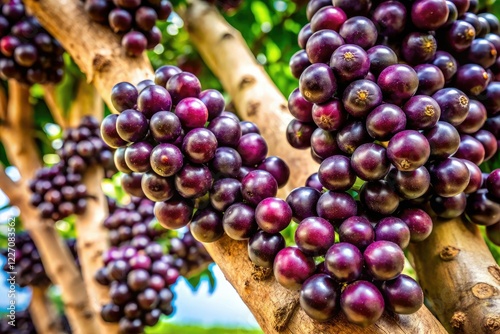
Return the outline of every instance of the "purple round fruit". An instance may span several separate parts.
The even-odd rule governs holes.
[[[346,43],[358,45],[364,49],[368,49],[375,45],[378,36],[377,29],[372,21],[368,18],[361,16],[356,16],[350,18],[344,22],[340,28],[339,34],[344,38]]]
[[[326,254],[327,250],[335,243],[335,232],[333,227],[329,222],[322,218],[318,217],[310,217],[301,221],[295,233],[295,242],[298,248],[307,255],[312,256],[318,256]]]
[[[407,65],[402,64],[390,65],[382,71],[378,77],[377,82],[383,93],[386,102],[390,103],[399,104],[414,95],[417,91],[419,82],[417,74],[413,68]]]
[[[368,80],[358,80],[351,83],[344,91],[342,100],[345,110],[351,115],[358,118],[366,117],[371,110],[382,103],[382,93],[379,87],[375,82]]]
[[[412,208],[407,208],[401,211],[398,217],[403,220],[410,230],[410,241],[415,242],[423,241],[429,236],[432,231],[433,225],[431,217],[424,211],[420,209]]]
[[[349,158],[341,155],[334,155],[324,160],[321,164],[318,171],[318,176],[321,183],[326,189],[334,191],[342,191],[349,190],[354,184],[356,180],[356,174],[351,166]]]
[[[321,194],[318,190],[308,187],[301,187],[293,189],[287,197],[286,201],[292,210],[292,216],[294,221],[298,223],[306,218],[313,217],[317,215],[316,206]]]
[[[348,218],[357,214],[357,203],[349,194],[345,193],[336,192],[328,191],[321,195],[317,203],[316,209],[319,216],[333,223],[338,223]]]
[[[402,249],[396,244],[390,241],[386,241],[376,241],[370,244],[366,249],[363,254],[365,265],[368,271],[373,278],[377,280],[390,280],[395,278],[400,275],[404,267],[405,258]]]
[[[357,247],[358,249],[363,250],[370,244],[374,241],[375,235],[373,228],[371,224],[366,218],[359,216],[354,216],[345,220],[340,226],[338,232],[340,241],[351,244]]]
[[[391,138],[387,147],[387,156],[398,170],[405,171],[412,171],[424,165],[427,161],[430,155],[430,147],[426,138],[418,132],[414,130],[405,130],[398,133]]]
[[[313,258],[306,256],[300,249],[293,247],[287,247],[278,252],[275,258],[273,268],[274,275],[278,283],[290,290],[296,290],[300,289],[303,283],[311,276],[312,276],[315,270],[315,264]]]
[[[270,197],[262,200],[257,206],[255,210],[255,218],[257,223],[261,229],[269,233],[276,233],[281,231],[287,227],[290,223],[292,218],[292,211],[289,205],[283,200],[278,198]]]
[[[300,77],[299,84],[300,92],[306,100],[312,103],[322,103],[327,101],[333,96],[337,89],[337,82],[331,68],[325,64],[317,63],[319,64],[314,64],[305,69]]]
[[[260,170],[255,170],[250,172],[242,179],[241,183],[241,187],[243,199],[253,206],[257,206],[263,199],[270,197],[274,197],[277,193],[278,186],[276,181],[274,178],[269,172]]]
[[[395,134],[405,129],[407,120],[405,115],[401,108],[393,104],[384,103],[380,105],[370,112],[366,120],[366,130],[371,137],[375,139],[385,141],[390,139]]]
[[[272,268],[274,263],[275,258],[279,251],[285,248],[285,241],[282,235],[278,233],[276,234],[270,234],[266,232],[259,230],[249,239],[248,244],[248,252],[250,260],[256,265],[267,268]]]
[[[340,302],[341,308],[349,321],[350,322],[362,327],[366,327],[374,323],[382,316],[385,305],[383,296],[375,285],[367,281],[360,280],[350,284],[342,291]]]
[[[389,241],[394,243],[398,245],[401,249],[405,249],[409,245],[410,239],[410,230],[408,226],[400,219],[396,217],[386,217],[379,221],[375,227],[375,241]]]
[[[422,307],[424,300],[423,292],[418,283],[412,278],[406,275],[400,275],[394,280],[383,282],[383,283],[380,289],[385,298],[387,308],[398,314],[411,314],[417,312]]]
[[[333,53],[330,60],[330,66],[336,78],[340,80],[340,81],[349,82],[356,79],[361,79],[368,74],[370,67],[370,62],[367,53],[359,46],[352,44],[346,44],[337,48]]]
[[[330,247],[325,256],[325,269],[337,282],[351,282],[356,280],[361,276],[363,268],[363,256],[359,249],[353,245],[345,242],[340,242]]]
[[[326,274],[316,274],[305,281],[301,288],[299,301],[301,307],[309,317],[320,322],[326,321],[333,318],[338,308],[338,287],[336,282],[331,277]]]
[[[387,157],[385,148],[380,145],[372,143],[366,143],[358,147],[351,156],[351,166],[357,176],[361,179],[366,181],[370,181],[382,179],[389,171],[391,164]]]

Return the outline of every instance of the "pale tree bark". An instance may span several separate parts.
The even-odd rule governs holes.
[[[109,29],[92,21],[83,9],[83,2],[72,0],[52,0],[48,1],[26,0],[25,4],[39,20],[42,24],[63,46],[86,76],[88,81],[93,83],[108,106],[113,108],[110,102],[110,91],[115,84],[122,81],[128,81],[136,85],[139,81],[153,78],[152,67],[145,54],[136,58],[126,56],[120,45],[120,38]]]
[[[104,175],[102,166],[91,165],[84,174],[83,182],[87,188],[89,198],[85,212],[76,219],[77,241],[77,249],[82,273],[90,300],[92,309],[98,320],[100,328],[100,333],[106,333],[110,334],[118,332],[118,324],[104,322],[100,316],[101,307],[110,301],[109,291],[108,287],[98,284],[94,277],[95,273],[103,266],[102,255],[109,246],[107,230],[103,227],[103,223],[108,214],[107,202],[101,187],[101,183]],[[77,127],[84,116],[92,116],[98,120],[102,120],[104,112],[104,105],[94,86],[80,80],[75,97],[67,113],[63,109],[57,102],[55,96],[55,90],[53,86],[45,86],[44,97],[54,118],[58,120],[63,128],[70,127]]]
[[[108,214],[107,202],[101,187],[101,183],[104,176],[104,172],[102,166],[93,165],[85,172],[83,182],[86,186],[90,197],[85,212],[79,216],[76,222],[77,235],[78,239],[77,247],[83,275],[94,313],[97,314],[101,333],[118,333],[118,327],[117,323],[108,323],[103,321],[99,314],[102,306],[110,301],[109,291],[108,287],[98,284],[94,277],[95,273],[103,266],[102,255],[109,246],[107,230],[103,227],[103,223]],[[84,116],[92,116],[101,121],[104,113],[104,105],[94,86],[84,82],[79,82],[76,95],[65,120],[70,127],[77,127]]]
[[[69,321],[75,333],[97,333],[97,324],[96,319],[91,311],[88,297],[83,280],[75,264],[72,256],[67,246],[60,237],[54,227],[54,223],[40,218],[38,212],[29,203],[29,190],[27,186],[28,181],[33,177],[36,170],[41,166],[41,162],[36,145],[33,139],[33,109],[28,100],[29,96],[29,88],[13,81],[9,81],[9,93],[8,104],[0,107],[4,109],[0,114],[5,116],[0,132],[0,138],[9,158],[10,163],[17,167],[21,175],[21,179],[17,186],[20,190],[14,198],[18,202],[12,203],[19,208],[24,227],[29,232],[39,251],[47,274],[53,283],[60,287],[66,313]]]
[[[46,289],[38,287],[32,287],[32,296],[29,308],[30,314],[38,333],[49,334],[58,334],[62,333],[61,324],[58,317],[53,305],[46,295]]]
[[[420,283],[431,306],[447,330],[453,333],[500,333],[500,269],[485,243],[477,225],[462,220],[459,218],[447,221],[435,219],[434,230],[429,238],[418,244],[411,245],[411,249]]]
[[[283,289],[273,280],[258,282],[252,279],[252,267],[247,258],[245,242],[237,242],[224,238],[223,240],[207,247],[210,253],[256,317],[259,323],[267,333],[276,333],[278,329],[288,333],[445,333],[444,329],[425,307],[413,315],[395,317],[386,313],[378,323],[365,329],[360,328],[348,323],[343,317],[330,324],[318,324],[309,318],[301,311],[296,311],[296,294]],[[227,30],[227,26],[215,12],[202,4],[198,4],[202,15],[192,17],[200,22],[196,30],[206,38],[206,45],[225,59],[224,70],[239,78],[229,81],[221,80],[228,92],[232,95],[243,118],[255,121],[261,127],[271,150],[288,161],[295,173],[289,187],[295,187],[302,184],[307,174],[314,166],[305,156],[304,152],[297,153],[285,143],[284,130],[290,118],[286,113],[286,101],[255,61],[233,29],[220,34],[221,22]],[[77,62],[84,73],[95,74],[92,68],[95,53],[93,49],[102,50],[106,48],[113,50],[119,45],[117,41],[104,46],[99,39],[110,32],[103,28],[91,23],[85,18],[82,7],[63,0],[45,0],[41,2],[26,0],[26,4],[39,19],[48,31],[55,36],[73,57],[78,57]],[[99,72],[99,82],[94,81],[101,95],[109,105],[110,90],[114,83],[121,81],[135,82],[153,76],[149,64],[128,73],[124,72],[117,78],[110,77],[110,72]],[[118,52],[114,64],[128,61]],[[69,21],[79,20],[79,28],[73,30]],[[192,38],[194,39],[192,22],[188,22]],[[81,47],[81,39],[85,39],[85,48]],[[249,97],[250,93],[255,94],[255,100]],[[228,47],[223,42],[233,43]],[[136,63],[130,63],[134,66],[143,66]],[[106,36],[105,40],[110,41],[112,38]],[[295,159],[304,162],[302,166]],[[137,76],[148,71],[147,75]],[[106,54],[113,52],[102,51]],[[108,86],[101,83],[108,82]]]

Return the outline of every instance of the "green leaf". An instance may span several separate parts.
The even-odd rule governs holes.
[[[272,21],[270,13],[268,8],[263,2],[259,1],[252,1],[251,4],[251,10],[254,15],[255,19],[255,20],[260,26],[264,23],[267,23],[272,24]]]

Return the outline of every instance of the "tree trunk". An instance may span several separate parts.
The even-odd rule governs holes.
[[[500,333],[500,269],[484,242],[477,225],[458,219],[443,221],[435,219],[434,230],[430,237],[421,243],[412,245],[411,249],[421,285],[430,304],[442,323],[449,332],[456,333]]]
[[[38,333],[49,334],[61,334],[62,332],[61,325],[57,316],[57,312],[51,302],[46,295],[46,289],[37,287],[32,287],[32,296],[29,308],[30,315],[33,321],[35,327]]]
[[[77,239],[78,237],[77,249],[83,277],[92,308],[100,327],[100,333],[118,333],[119,328],[117,323],[104,322],[100,316],[100,312],[103,305],[110,302],[109,288],[98,284],[94,277],[95,273],[103,266],[102,255],[108,247],[108,234],[103,225],[103,221],[108,216],[107,202],[102,190],[101,186],[104,175],[102,166],[93,165],[88,168],[84,175],[83,182],[86,186],[89,198],[85,212],[77,217],[76,223]],[[68,127],[77,127],[84,116],[92,116],[98,120],[102,120],[104,112],[103,103],[94,86],[80,80],[75,98],[72,102],[69,111],[65,114],[62,109],[57,103],[55,97],[55,91],[53,86],[46,86],[44,94],[45,99],[53,116],[63,128]]]
[[[83,2],[75,0],[28,0],[23,2],[39,20],[44,27],[60,42],[86,76],[88,82],[95,86],[108,106],[113,109],[109,93],[115,84],[122,81],[128,81],[136,85],[141,80],[153,78],[152,67],[145,53],[139,57],[128,57],[121,46],[120,37],[104,26],[90,20],[83,8]]]
[[[21,210],[20,216],[26,230],[28,230],[38,249],[46,272],[51,281],[60,287],[67,316],[75,333],[84,333],[93,334],[97,333],[97,323],[89,305],[89,300],[83,280],[75,265],[74,260],[67,246],[62,240],[55,229],[52,221],[42,220],[37,212],[29,203],[29,190],[26,183],[34,176],[35,170],[41,166],[40,159],[32,133],[33,110],[28,101],[29,97],[29,88],[14,81],[9,81],[9,97],[7,106],[1,104],[0,108],[5,109],[0,114],[5,116],[5,125],[1,128],[0,137],[5,148],[10,162],[17,167],[21,175],[21,180],[17,187],[22,190],[14,197],[17,202],[10,202]]]

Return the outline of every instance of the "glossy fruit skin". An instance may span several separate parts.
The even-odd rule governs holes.
[[[366,327],[376,322],[381,316],[385,308],[384,298],[375,285],[367,281],[360,280],[350,284],[343,290],[341,295],[340,304],[342,310],[350,322],[362,327]]]
[[[423,292],[418,283],[412,278],[403,274],[392,280],[383,282],[380,289],[385,298],[386,303],[385,304],[388,309],[398,314],[411,314],[417,312],[422,307],[424,299]]]
[[[395,37],[403,32],[406,25],[407,14],[407,10],[403,3],[398,2],[394,2],[384,1],[377,6],[374,10],[372,15],[372,19],[378,26],[380,35],[390,37]]]
[[[438,67],[442,72],[444,76],[446,82],[450,81],[455,74],[458,68],[458,64],[455,58],[449,53],[445,51],[437,51],[433,60],[432,64]]]
[[[367,182],[362,186],[359,194],[361,203],[368,209],[373,212],[383,215],[390,215],[398,208],[399,204],[399,197],[392,187],[391,187],[387,181],[383,180],[378,180],[376,181],[371,181]]]
[[[488,195],[487,191],[482,190],[473,194],[469,195],[467,202],[466,213],[470,220],[476,224],[480,225],[489,226],[494,224],[500,221],[500,204],[492,200]]]
[[[185,164],[182,168],[175,176],[175,186],[177,191],[182,197],[187,198],[197,198],[202,196],[209,191],[212,184],[213,180],[211,173],[208,167],[201,165]]]
[[[487,113],[486,109],[482,103],[476,100],[470,100],[469,107],[469,111],[465,119],[457,128],[461,133],[472,134],[478,131],[482,128],[485,123],[487,119]]]
[[[160,143],[171,142],[175,141],[181,134],[182,130],[181,124],[179,119],[174,113],[167,111],[159,111],[154,114],[151,118],[149,124],[149,128],[152,135],[155,140]]]
[[[470,173],[467,167],[460,159],[454,158],[448,158],[432,165],[429,170],[434,191],[440,196],[447,197],[452,197],[464,191],[468,184],[470,179]]]
[[[389,66],[382,71],[377,79],[377,83],[381,89],[384,95],[384,101],[390,103],[398,104],[414,95],[418,88],[418,78],[417,74],[413,68],[407,65],[399,64]]]
[[[338,309],[338,300],[339,298],[337,285],[331,277],[325,274],[316,274],[305,281],[301,288],[299,300],[300,305],[307,315],[313,319],[320,322],[326,321],[332,318],[336,313]]]
[[[296,188],[287,196],[286,201],[292,210],[292,216],[294,221],[298,223],[305,219],[310,217],[317,216],[316,207],[318,201],[321,195],[319,191],[313,188],[309,187],[300,187]]]
[[[355,245],[358,249],[363,250],[370,244],[375,240],[375,235],[374,230],[368,219],[360,216],[354,216],[345,220],[340,226],[338,230],[339,236],[340,241]]]
[[[336,99],[332,99],[322,104],[313,104],[310,115],[312,120],[318,127],[326,131],[335,131],[340,129],[344,124],[346,119],[346,115],[343,104],[340,100]]]
[[[363,267],[363,254],[353,245],[345,242],[341,242],[333,245],[327,252],[325,256],[325,269],[333,278],[339,282],[351,282],[357,280],[361,275]]]
[[[327,251],[335,242],[335,232],[333,226],[327,221],[319,217],[310,217],[301,221],[295,233],[295,238],[294,238],[298,248],[307,255],[312,256],[317,256],[324,255]]]
[[[476,31],[472,25],[465,21],[459,20],[453,22],[449,28],[448,26],[445,36],[448,47],[455,52],[462,52],[469,48],[472,42],[476,35]]]
[[[344,126],[341,130],[337,132],[336,139],[337,144],[340,149],[344,152],[348,154],[352,154],[356,148],[363,144],[371,141],[368,133],[362,121],[355,121]]]
[[[316,32],[322,30],[329,30],[333,31],[338,32],[342,25],[347,19],[347,17],[343,10],[337,7],[325,6],[317,11],[311,19],[311,31]]]
[[[151,151],[150,162],[152,169],[158,174],[165,177],[173,176],[175,174],[180,171],[183,165],[183,159],[181,151],[174,145],[164,143],[166,144],[159,144]]]
[[[383,240],[392,242],[398,245],[401,249],[405,249],[409,245],[410,239],[410,231],[408,226],[400,219],[396,217],[385,217],[379,221],[375,227],[375,240],[379,241]]]
[[[299,50],[290,58],[289,65],[290,71],[291,69],[292,74],[295,78],[299,79],[303,73],[311,64],[311,63],[308,57],[306,50]]]
[[[257,229],[257,225],[255,219],[255,210],[251,207],[242,203],[235,203],[227,208],[224,214],[222,221],[222,225],[226,234],[230,237],[235,240],[245,240],[249,238],[254,234]]]
[[[485,69],[479,65],[473,64],[467,64],[460,67],[457,72],[455,80],[455,84],[457,88],[471,96],[476,96],[483,92],[486,88],[489,82],[489,76]]]
[[[388,140],[395,134],[405,129],[407,120],[405,115],[401,108],[393,104],[385,103],[377,107],[371,111],[366,120],[366,129],[371,137],[378,140]]]
[[[372,143],[366,143],[368,144],[363,144],[356,149],[351,157],[351,166],[357,176],[361,179],[367,181],[372,181],[381,179],[389,172],[390,164],[386,154],[386,149],[380,145]]]
[[[460,136],[460,143],[457,151],[454,155],[454,157],[471,161],[477,165],[479,165],[484,161],[485,157],[485,148],[480,141],[473,137],[469,135],[464,134]]]
[[[427,161],[430,155],[430,147],[426,138],[418,132],[414,130],[405,130],[398,133],[391,138],[387,147],[387,155],[388,157],[398,170],[407,171],[412,171],[424,165]]]
[[[244,165],[253,166],[260,163],[264,160],[266,156],[268,151],[268,147],[266,142],[263,137],[258,134],[254,133],[250,133],[244,135],[240,138],[236,149],[240,155]]]
[[[330,66],[335,74],[335,77],[341,81],[348,82],[357,79],[361,79],[369,72],[370,66],[370,62],[367,53],[359,46],[352,44],[346,44],[337,48],[333,53],[330,60]]]
[[[443,88],[445,84],[445,78],[443,73],[441,69],[434,65],[430,64],[421,64],[414,67],[415,72],[416,71],[419,81],[419,86],[416,94],[425,95],[432,95],[437,91]]]
[[[251,206],[256,206],[264,199],[269,197],[273,197],[276,195],[278,187],[277,183],[273,176],[269,173],[265,171],[259,170],[255,170],[250,172],[242,179],[241,184],[243,199],[247,201]]]
[[[297,290],[301,288],[303,282],[313,274],[315,270],[315,264],[313,259],[307,256],[297,248],[293,247],[286,247],[278,252],[275,258],[273,268],[274,275],[278,283],[290,290]]]
[[[411,10],[411,18],[414,25],[418,28],[424,30],[436,30],[445,24],[448,18],[449,10],[445,0],[418,0],[413,3]]]
[[[155,216],[163,227],[167,229],[178,229],[183,227],[187,225],[191,218],[193,209],[183,200],[172,199],[165,202],[156,202],[154,209]]]
[[[306,10],[306,15],[308,20],[310,21],[316,12],[320,10],[322,8],[327,6],[331,6],[332,2],[329,0],[312,0],[308,2]]]
[[[399,214],[399,218],[404,221],[410,230],[410,241],[414,242],[418,242],[424,240],[429,236],[432,231],[433,225],[431,217],[424,211],[420,209],[412,208],[406,208]]]
[[[262,200],[257,206],[255,210],[255,219],[259,227],[263,230],[269,233],[277,233],[281,231],[287,227],[290,223],[292,219],[292,210],[288,204],[283,200],[274,197],[270,197]]]
[[[220,239],[224,234],[223,224],[222,221],[222,217],[220,213],[211,208],[207,208],[199,210],[194,214],[192,219],[190,223],[190,230],[192,234],[195,239],[201,242],[208,243],[214,242]]]
[[[385,68],[392,65],[397,64],[398,60],[396,53],[390,48],[386,46],[380,45],[376,45],[366,51],[370,61],[370,72],[376,75],[380,74]],[[400,3],[394,2],[395,5]]]
[[[434,58],[437,48],[437,44],[436,40],[432,34],[428,33],[417,32],[413,32],[408,34],[403,41],[401,50],[403,58],[410,64],[415,65],[426,63]]]
[[[317,128],[313,133],[311,137],[311,155],[313,156],[318,163],[322,163],[326,159],[332,156],[337,155],[341,153],[336,141],[336,137],[334,133]]]
[[[351,17],[357,15],[366,15],[369,11],[371,7],[372,2],[368,0],[361,0],[354,2],[347,0],[332,0],[331,2],[334,7],[339,7],[345,12],[348,17]]]
[[[460,194],[450,197],[433,196],[430,200],[430,205],[432,209],[440,218],[449,219],[455,218],[460,216],[465,211],[467,202],[467,198],[465,193],[458,193]]]
[[[375,241],[366,248],[363,254],[365,265],[371,276],[378,280],[390,280],[396,278],[402,272],[404,265],[404,253],[398,245],[390,241]]]
[[[301,75],[299,81],[300,92],[306,100],[312,103],[324,103],[333,96],[336,91],[337,87],[336,79],[330,67],[325,64],[317,63],[319,64],[314,64],[305,69]]]
[[[312,34],[308,40],[306,46],[306,51],[308,58],[311,63],[328,63],[334,51],[340,46],[344,44],[344,40],[337,32],[330,30],[319,30]]]
[[[415,95],[408,100],[405,104],[403,108],[407,118],[407,127],[412,129],[421,130],[430,128],[434,126],[438,121],[441,115],[441,109],[438,103],[432,98],[428,96],[424,95]]]
[[[357,214],[357,206],[356,202],[349,194],[329,191],[322,194],[317,203],[316,209],[319,216],[333,223],[340,222],[348,218]]]
[[[324,160],[321,164],[318,171],[318,176],[321,183],[326,189],[334,191],[344,191],[351,188],[356,180],[356,175],[351,167],[351,165],[348,157],[339,155],[335,155]]]
[[[377,30],[375,26],[371,20],[365,17],[361,16],[356,16],[350,18],[344,22],[340,28],[339,33],[344,39],[347,44],[353,44],[358,45],[364,49],[367,49],[371,47],[376,43],[378,35]]]
[[[422,133],[426,138],[429,144],[430,148],[430,159],[444,159],[448,157],[453,155],[458,150],[460,143],[460,136],[456,128],[449,123],[442,121],[438,121],[434,127],[427,130]]]
[[[249,240],[248,245],[248,252],[250,259],[255,265],[267,268],[272,268],[274,263],[275,258],[279,251],[285,248],[285,241],[282,235],[278,233],[276,234],[270,234],[266,232],[260,230],[255,233]]]
[[[299,88],[294,89],[288,98],[288,108],[291,114],[297,119],[302,122],[309,122],[313,121],[311,113],[312,112],[313,104],[304,99],[304,98],[300,92]]]
[[[218,143],[216,137],[210,130],[202,128],[198,128],[190,131],[186,134],[183,140],[182,146],[182,150],[187,158],[193,163],[197,163],[200,164],[208,162],[214,158]]]
[[[498,200],[500,199],[500,169],[494,169],[488,176],[485,181],[485,185],[488,190],[490,196],[495,199]]]
[[[313,133],[316,128],[314,124],[301,122],[295,119],[293,119],[287,127],[286,132],[286,137],[288,142],[293,148],[298,149],[306,149],[310,147],[311,137]]]
[[[354,117],[366,117],[370,111],[382,103],[382,92],[376,83],[368,80],[358,80],[351,83],[344,91],[342,102],[343,102],[345,110]]]

